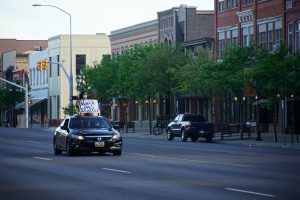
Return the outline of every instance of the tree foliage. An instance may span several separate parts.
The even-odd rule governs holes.
[[[1,108],[4,109],[9,109],[16,106],[17,103],[24,101],[25,92],[22,90],[11,85],[7,83],[5,87],[1,88],[0,89],[0,96]],[[17,84],[21,84],[21,81],[19,80],[16,81]]]
[[[259,61],[253,71],[252,76],[256,81],[256,85],[255,85],[258,95],[262,98],[268,99],[272,102],[278,93],[282,96],[293,94],[299,94],[300,90],[299,77],[300,79],[300,55],[288,55],[286,50],[283,45],[279,50],[273,53],[261,52]]]
[[[147,96],[153,96],[158,93],[163,94],[164,92],[172,90],[173,92],[206,94],[211,91],[216,95],[225,96],[229,95],[236,96],[242,96],[245,87],[253,87],[261,97],[268,98],[275,95],[279,92],[283,94],[299,93],[300,55],[287,55],[283,47],[275,53],[263,51],[256,51],[251,47],[243,47],[228,49],[227,53],[221,62],[217,62],[212,59],[207,51],[203,49],[199,51],[197,59],[185,54],[182,48],[178,47],[159,44],[150,44],[146,46],[137,45],[119,55],[112,58],[108,57],[104,58],[101,63],[92,68],[87,68],[84,72],[84,81],[90,90],[95,90],[103,100],[110,101],[112,97],[125,97],[128,99],[143,99]]]
[[[117,56],[110,58],[103,59],[100,65],[95,66],[95,68],[87,68],[84,72],[84,80],[86,84],[88,84],[91,89],[95,89],[101,98],[108,100],[113,97],[125,97],[129,99],[143,99],[147,96],[153,96],[157,93],[161,93],[174,87],[174,83],[173,74],[176,68],[185,65],[187,61],[187,57],[179,47],[171,47],[167,45],[157,44],[150,44],[146,46],[137,45]]]

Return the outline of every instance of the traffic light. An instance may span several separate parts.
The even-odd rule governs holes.
[[[46,59],[42,61],[41,68],[42,71],[46,71],[47,69],[47,60]]]
[[[45,60],[38,61],[37,64],[37,70],[40,71],[46,71],[47,69],[48,62],[45,58]]]
[[[38,71],[42,71],[42,61],[38,61],[37,64],[37,69]]]

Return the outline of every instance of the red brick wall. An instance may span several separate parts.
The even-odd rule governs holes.
[[[283,6],[284,5],[282,0],[266,0],[268,1],[258,2],[257,5],[257,19],[269,18],[268,17],[283,15],[282,14],[284,9]]]

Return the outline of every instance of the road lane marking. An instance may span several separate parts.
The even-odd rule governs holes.
[[[131,174],[132,172],[120,170],[108,168],[101,168],[104,170],[112,171],[116,172],[123,173]]]
[[[250,191],[237,189],[233,188],[224,188],[227,190],[238,192],[250,194],[262,196],[271,197],[275,197],[275,195],[262,193]]]
[[[248,165],[235,163],[231,163],[217,162],[207,161],[191,159],[180,158],[168,157],[161,156],[148,154],[134,153],[126,153],[128,154],[147,157],[153,158],[157,158],[171,160],[184,161],[200,163],[207,164],[224,165],[229,166],[240,167],[249,168],[254,166]]]
[[[34,141],[26,141],[24,142],[32,143],[36,143],[40,144],[42,142]]]
[[[54,159],[45,158],[41,157],[33,157],[36,159],[45,160],[50,161]]]

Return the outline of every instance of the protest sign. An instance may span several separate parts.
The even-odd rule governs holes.
[[[87,99],[89,100],[78,100],[78,104],[79,112],[82,113],[91,113],[100,112],[98,102],[97,100]]]

